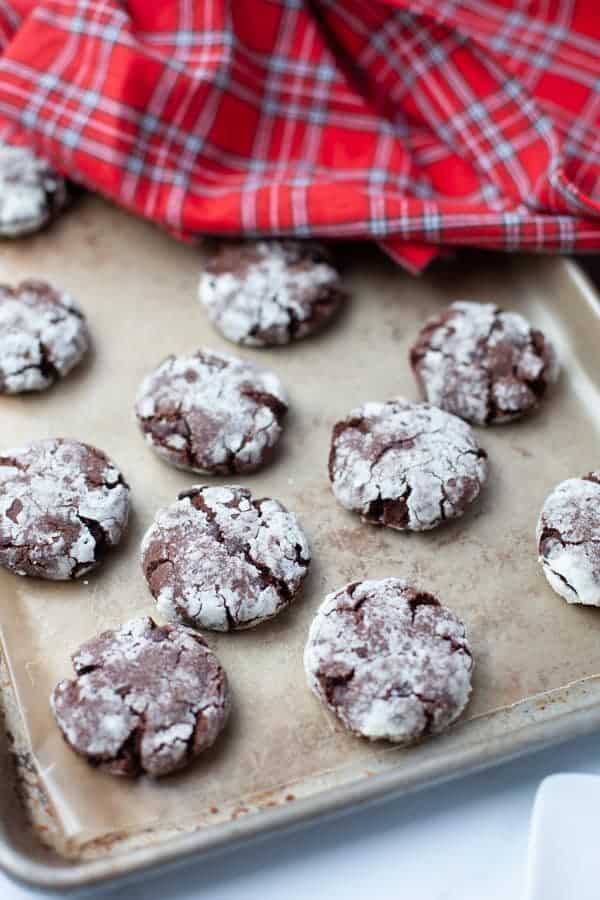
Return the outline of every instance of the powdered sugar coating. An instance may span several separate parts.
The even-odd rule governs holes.
[[[366,521],[400,530],[423,531],[434,527],[443,521],[460,516],[479,493],[488,475],[487,455],[480,447],[470,426],[456,417],[428,404],[398,399],[386,402],[370,402],[351,411],[348,417],[334,425],[329,462],[329,474],[335,496],[345,508],[360,513]]]
[[[282,345],[306,336],[321,328],[337,311],[345,298],[340,286],[338,273],[329,262],[326,250],[316,243],[286,240],[250,242],[243,244],[224,244],[207,265],[200,278],[199,299],[208,312],[209,317],[223,335],[232,342],[253,346]]]
[[[295,516],[276,500],[266,499],[255,500],[247,489],[236,486],[217,487],[195,486],[180,495],[176,503],[158,512],[142,543],[142,567],[160,613],[168,619],[218,631],[248,628],[274,616],[298,596],[309,566],[310,552],[307,540]]]
[[[65,181],[43,160],[39,158],[28,147],[0,144],[0,237],[15,237],[35,232],[47,224],[67,203],[67,191]]]
[[[526,319],[518,313],[501,311],[496,305],[471,302],[454,302],[440,315],[429,320],[424,326],[411,350],[411,364],[424,398],[433,404],[478,425],[507,422],[515,419],[536,407],[549,385],[557,380],[559,373],[558,361],[553,345],[539,330],[533,329]]]
[[[79,577],[93,569],[100,562],[108,548],[118,544],[126,528],[129,503],[129,489],[120,472],[102,451],[74,440],[58,438],[44,440],[0,453],[0,564],[20,575],[35,576],[53,580],[62,580]]]
[[[148,442],[157,453],[175,466],[202,473],[227,474],[253,471],[270,461],[282,430],[281,423],[287,410],[286,396],[282,384],[273,372],[227,354],[201,350],[189,355],[170,356],[142,382],[136,401],[136,412],[140,426]]]
[[[83,357],[88,348],[89,338],[86,321],[77,303],[68,294],[40,281],[24,281],[14,288],[0,284],[0,392],[14,393],[44,389],[69,372]]]
[[[68,744],[95,765],[116,775],[134,775],[146,773],[156,778],[182,768],[214,742],[226,723],[230,707],[230,695],[226,675],[215,654],[208,648],[200,635],[184,627],[169,625],[159,627],[151,618],[143,617],[85,642],[72,657],[77,678],[59,682],[51,697],[51,705],[58,724]]]
[[[540,562],[547,580],[553,589],[568,602],[600,606],[600,472],[592,472],[581,478],[572,478],[559,483],[546,499],[539,518],[536,535]]]
[[[384,739],[397,743],[409,743],[444,730],[462,714],[470,695],[473,663],[463,624],[433,596],[418,590],[397,577],[350,584],[325,598],[311,625],[304,655],[305,670],[310,688],[340,719],[353,732],[372,740]]]

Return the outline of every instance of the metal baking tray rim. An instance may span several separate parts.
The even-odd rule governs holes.
[[[0,841],[0,869],[17,881],[39,889],[74,890],[112,880],[129,878],[137,874],[175,865],[261,838],[356,808],[388,800],[471,774],[600,729],[600,702],[593,692],[588,695],[587,684],[597,681],[600,688],[600,676],[594,676],[563,688],[530,698],[504,710],[493,711],[484,717],[498,725],[498,717],[504,717],[503,731],[466,749],[462,742],[431,761],[426,773],[405,775],[401,766],[359,781],[327,789],[277,808],[259,810],[233,822],[227,822],[170,839],[163,844],[155,844],[98,860],[53,865],[34,861],[8,843]],[[558,705],[572,699],[572,693],[581,694],[579,707],[555,714],[551,719],[530,720],[549,703]],[[465,724],[467,729],[475,719]]]

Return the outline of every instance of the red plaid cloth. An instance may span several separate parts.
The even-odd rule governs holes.
[[[421,268],[442,245],[471,245],[490,248],[566,251],[600,248],[600,8],[597,0],[246,0],[0,0],[0,138],[31,143],[63,173],[185,238],[202,233],[284,234],[374,238],[413,269]]]

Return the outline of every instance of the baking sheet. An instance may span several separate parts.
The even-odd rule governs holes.
[[[52,231],[1,250],[1,280],[44,276],[78,296],[89,318],[95,346],[89,360],[66,381],[45,394],[0,400],[1,444],[6,447],[50,435],[68,435],[99,445],[119,464],[131,486],[133,511],[128,538],[101,569],[76,583],[51,584],[0,573],[0,626],[3,646],[34,761],[57,820],[51,839],[60,852],[77,857],[106,838],[159,829],[161,834],[239,820],[250,811],[293,802],[330,786],[352,782],[393,766],[415,774],[454,740],[474,746],[494,718],[491,712],[600,673],[600,611],[567,606],[549,588],[536,562],[534,531],[538,512],[548,490],[560,479],[598,467],[600,454],[600,403],[596,354],[599,324],[587,306],[570,306],[560,286],[570,287],[559,261],[479,258],[466,270],[448,265],[417,281],[401,272],[374,250],[354,248],[345,255],[345,280],[353,299],[339,321],[319,337],[273,351],[240,350],[240,354],[276,369],[289,389],[291,409],[279,454],[272,467],[243,481],[255,494],[275,496],[298,514],[312,542],[314,561],[303,599],[275,620],[252,631],[207,637],[228,670],[234,694],[234,710],[229,727],[215,748],[186,773],[158,782],[117,780],[88,767],[65,746],[51,716],[47,698],[56,681],[71,674],[69,655],[84,638],[140,614],[156,614],[137,561],[139,542],[155,511],[199,477],[169,469],[149,451],[135,425],[132,406],[139,380],[165,355],[205,346],[232,351],[211,328],[194,297],[203,252],[173,243],[167,236],[96,199],[88,198]],[[336,505],[328,486],[326,467],[331,424],[363,400],[416,395],[406,359],[407,347],[423,318],[458,297],[493,300],[527,314],[556,340],[565,369],[561,382],[538,414],[523,422],[479,432],[491,462],[491,479],[479,502],[463,519],[427,534],[408,535],[368,526]],[[473,698],[465,720],[448,735],[409,751],[368,744],[347,735],[306,689],[301,654],[309,622],[324,594],[350,580],[395,574],[410,579],[439,596],[466,621],[476,661]]]

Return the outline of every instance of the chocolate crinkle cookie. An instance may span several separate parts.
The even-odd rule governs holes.
[[[82,359],[88,349],[89,337],[86,321],[77,303],[67,293],[57,290],[45,282],[29,280],[22,282],[14,288],[7,285],[0,285],[0,392],[11,393],[40,390],[46,388],[65,375]]]
[[[32,233],[41,229],[47,224],[64,208],[68,201],[68,195],[65,180],[53,170],[47,162],[36,156],[29,147],[0,144],[0,237],[16,237]]]
[[[533,328],[524,317],[516,313],[503,311],[492,303],[456,302],[425,324],[410,351],[410,361],[423,397],[428,401],[476,425],[485,425],[510,421],[518,418],[536,407],[550,385],[558,379],[559,366],[553,345],[541,331]]]
[[[198,472],[223,475],[255,471],[270,461],[282,430],[282,421],[287,411],[287,400],[282,384],[274,373],[235,357],[206,350],[201,350],[190,355],[169,357],[143,381],[137,396],[136,411],[140,426],[148,442],[157,453],[174,466]]]
[[[301,590],[310,563],[310,552],[307,540],[295,516],[275,499],[254,499],[249,491],[238,486],[216,487],[196,486],[180,494],[176,503],[158,512],[142,543],[142,568],[160,613],[169,619],[218,631],[227,631],[252,627],[274,616],[296,599]]]
[[[74,440],[58,438],[38,441],[23,447],[0,452],[0,564],[20,575],[35,576],[53,580],[63,580],[80,577],[98,565],[110,547],[118,544],[126,528],[129,503],[129,489],[118,469],[102,451]]]
[[[385,402],[369,402],[356,409],[334,426],[329,461],[329,473],[335,497],[347,509],[360,513],[365,521],[399,530],[424,531],[463,514],[468,506],[478,495],[487,478],[488,466],[486,453],[479,445],[472,428],[460,419],[426,403],[412,403],[402,399]]]
[[[372,740],[382,739],[405,745],[442,731],[460,716],[470,697],[473,662],[463,623],[432,595],[418,590],[397,577],[350,584],[326,597],[313,620],[305,650],[304,660],[309,686],[321,701],[354,733]]]
[[[570,603],[578,603],[600,607],[600,472],[592,472],[582,477],[567,479],[556,486],[544,503],[537,526],[537,538],[539,559],[548,582],[554,591]]]
[[[201,636],[182,626],[167,625],[160,627],[150,618],[143,617],[101,634],[83,644],[72,657],[76,678],[59,682],[51,697],[51,705],[58,724],[69,746],[93,765],[113,774],[133,776],[143,774],[158,777],[186,767],[192,760],[213,744],[226,723],[230,706],[230,695],[226,674],[215,654],[209,649]]]
[[[254,346],[282,345],[314,333],[330,320],[346,299],[339,277],[324,247],[312,241],[285,240],[224,244],[208,263],[200,279],[199,298],[213,323],[226,338],[236,343]]]

